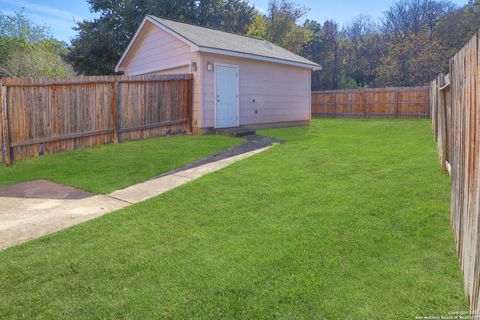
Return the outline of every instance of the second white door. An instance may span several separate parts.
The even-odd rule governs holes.
[[[224,128],[237,127],[238,125],[238,83],[238,66],[215,65],[215,74],[216,114],[216,121],[215,123],[217,128]]]

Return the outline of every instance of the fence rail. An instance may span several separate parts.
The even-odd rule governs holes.
[[[429,87],[399,87],[397,88],[380,88],[368,89],[316,91],[312,92],[312,115],[315,117],[331,117],[354,118],[427,118],[430,116],[429,103]]]
[[[190,131],[192,107],[192,74],[178,75],[146,76],[135,77],[117,76],[77,77],[65,78],[1,78],[0,89],[0,116],[2,161],[8,165],[15,159],[20,159],[107,143],[138,139],[167,134]]]
[[[433,132],[438,145],[439,158],[443,167],[450,171],[452,179],[451,200],[451,222],[455,237],[458,256],[464,276],[465,291],[468,301],[473,312],[480,312],[480,186],[480,87],[479,44],[480,38],[478,34],[471,39],[469,43],[450,60],[449,75],[441,75],[431,83],[430,89],[432,97],[431,103],[432,121]]]

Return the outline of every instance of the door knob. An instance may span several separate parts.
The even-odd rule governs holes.
[[[220,102],[220,97],[218,94],[216,98],[217,102]]]

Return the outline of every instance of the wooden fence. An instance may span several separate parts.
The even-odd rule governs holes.
[[[0,117],[2,161],[9,165],[12,160],[87,147],[95,145],[144,138],[172,133],[190,131],[192,106],[192,74],[179,75],[147,76],[136,77],[110,76],[60,78],[1,78],[0,91]]]
[[[431,90],[432,97],[431,106],[433,131],[438,145],[439,157],[443,167],[450,171],[452,179],[451,202],[451,221],[454,232],[458,256],[464,276],[464,281],[467,298],[473,312],[480,312],[480,194],[480,99],[479,34],[473,37],[469,43],[450,60],[450,74],[446,76],[441,75],[431,83]]]
[[[312,91],[312,116],[317,117],[364,118],[429,118],[429,87],[402,87],[396,88],[363,89],[349,90],[321,91]]]
[[[445,75],[441,73],[430,85],[431,104],[430,104],[432,119],[432,128],[435,139],[437,143],[438,156],[443,169],[451,171],[450,163],[452,159],[452,130],[453,126],[452,121],[452,98],[450,88],[451,83],[449,74]]]

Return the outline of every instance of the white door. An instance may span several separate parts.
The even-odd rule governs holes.
[[[215,84],[216,104],[215,121],[216,128],[229,128],[238,126],[238,66],[215,65]]]

